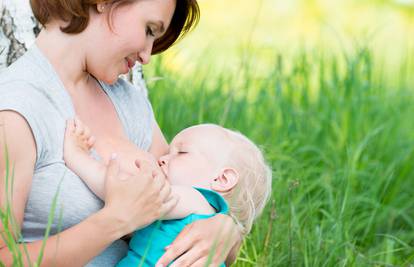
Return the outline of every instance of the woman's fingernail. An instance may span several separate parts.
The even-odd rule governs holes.
[[[111,156],[111,160],[113,160],[117,158],[117,154],[116,153],[112,153]]]
[[[170,245],[169,245],[165,247],[165,250],[167,250],[172,246]]]

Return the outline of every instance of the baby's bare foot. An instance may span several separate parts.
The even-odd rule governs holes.
[[[89,128],[82,123],[78,118],[74,118],[76,119],[71,119],[67,121],[65,134],[64,147],[64,151],[63,155],[66,163],[69,167],[72,165],[76,164],[77,160],[83,156],[88,155],[95,142],[95,138],[91,134]]]

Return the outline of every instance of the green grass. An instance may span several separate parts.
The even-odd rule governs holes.
[[[414,94],[408,73],[414,73],[408,57],[393,74],[385,73],[379,61],[373,57],[370,48],[360,47],[351,52],[334,55],[317,51],[298,54],[294,57],[275,56],[273,67],[267,73],[257,72],[256,63],[244,62],[236,73],[226,72],[210,75],[218,66],[204,66],[202,58],[189,75],[183,78],[169,71],[167,66],[173,64],[158,56],[151,65],[145,69],[151,99],[158,122],[169,140],[179,131],[189,125],[206,122],[218,123],[240,131],[262,146],[273,169],[274,177],[272,199],[263,215],[257,222],[250,236],[246,238],[235,266],[410,266],[414,261],[414,127],[412,116],[414,112]]]
[[[12,205],[14,178],[14,165],[9,159],[9,155],[7,145],[5,141],[2,142],[6,144],[4,148],[5,168],[5,175],[4,180],[6,191],[4,192],[6,201],[3,206],[0,207],[0,222],[2,226],[2,231],[0,231],[0,237],[5,244],[7,248],[12,255],[13,261],[13,267],[34,266],[34,267],[41,266],[41,264],[48,236],[49,238],[51,226],[55,217],[56,206],[57,204],[57,199],[60,189],[61,179],[57,191],[53,197],[51,209],[48,218],[48,223],[46,227],[44,236],[39,254],[36,260],[31,259],[25,243],[21,243],[22,235],[14,216]],[[58,232],[60,232],[62,214],[62,210],[59,214],[58,228]],[[0,260],[0,267],[5,267],[4,263]],[[25,261],[30,264],[29,265],[25,264]]]

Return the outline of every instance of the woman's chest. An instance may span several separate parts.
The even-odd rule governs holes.
[[[93,86],[81,93],[71,95],[74,109],[76,115],[90,130],[96,141],[94,147],[97,156],[106,162],[110,157],[112,153],[117,153],[120,158],[130,159],[129,161],[144,150],[147,150],[151,141],[151,121],[152,115],[149,106],[144,102],[142,102],[142,98],[135,94],[127,94],[122,91],[112,90],[104,90]]]
[[[134,163],[135,159],[147,159],[150,157],[149,153],[138,147],[133,141],[128,138],[128,135],[125,131],[120,119],[116,113],[108,107],[104,112],[96,112],[94,116],[92,116],[93,112],[77,113],[80,118],[89,128],[96,141],[93,147],[101,160],[106,164],[113,153],[117,154],[121,164],[121,168],[131,171],[135,169],[135,165]]]
[[[113,102],[101,91],[95,95],[85,95],[73,97],[73,105],[76,114],[85,125],[91,130],[91,134],[97,137],[106,136],[114,138],[122,138],[127,139],[127,132],[126,134],[122,123],[122,119]]]
[[[89,130],[96,140],[94,148],[102,158],[108,158],[110,154],[121,148],[120,146],[125,147],[128,143],[132,143],[128,139],[128,134],[123,124],[123,121],[115,106],[107,97],[100,96],[89,99],[85,96],[81,99],[73,99],[74,107],[76,115]]]

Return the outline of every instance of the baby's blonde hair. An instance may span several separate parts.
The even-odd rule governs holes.
[[[227,137],[232,144],[227,163],[239,173],[239,180],[236,186],[230,191],[222,195],[227,201],[229,205],[231,214],[240,227],[243,235],[249,234],[254,221],[262,212],[266,204],[270,197],[272,188],[272,172],[264,158],[262,151],[249,139],[241,133],[221,127],[224,130]]]

